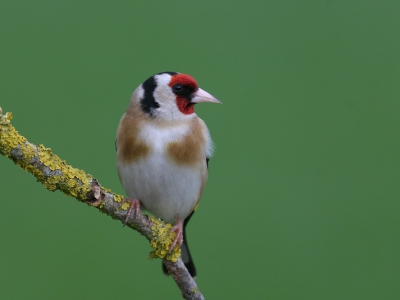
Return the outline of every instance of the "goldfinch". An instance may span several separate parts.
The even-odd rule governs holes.
[[[123,187],[132,205],[127,216],[133,208],[137,210],[141,208],[148,211],[158,218],[173,225],[172,229],[176,234],[171,249],[178,243],[181,247],[182,258],[192,277],[196,277],[196,271],[188,248],[185,229],[188,222],[199,202],[206,182],[208,170],[208,161],[213,151],[213,145],[208,128],[203,121],[194,113],[194,104],[201,102],[222,103],[213,96],[200,88],[194,78],[185,74],[173,72],[163,72],[150,77],[133,92],[129,105],[118,126],[116,142],[117,155],[116,162],[118,174]],[[168,274],[163,264],[164,273]]]

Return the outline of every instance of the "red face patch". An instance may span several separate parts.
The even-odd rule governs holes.
[[[194,78],[186,74],[177,74],[172,76],[170,81],[168,85],[174,89],[174,85],[181,85],[184,89],[181,91],[190,91],[194,92],[198,89],[198,85]],[[190,94],[188,94],[176,92],[176,103],[179,110],[184,114],[190,114],[194,113],[194,103],[191,103],[189,99]]]
[[[188,115],[194,113],[194,104],[190,103],[186,98],[178,96],[176,96],[176,101],[178,108],[183,114],[187,114]]]

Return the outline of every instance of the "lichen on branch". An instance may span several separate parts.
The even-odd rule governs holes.
[[[20,135],[11,124],[12,116],[11,112],[0,116],[0,153],[9,158],[26,171],[33,174],[37,179],[47,189],[51,191],[60,190],[65,194],[76,198],[82,201],[87,200],[86,194],[92,189],[90,184],[93,179],[91,175],[87,174],[83,171],[72,167],[66,164],[65,160],[61,160],[57,155],[53,154],[50,148],[47,148],[42,145],[37,146],[28,142],[26,138]]]

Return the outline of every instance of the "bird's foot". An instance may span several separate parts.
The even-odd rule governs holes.
[[[133,199],[125,198],[122,202],[122,203],[127,202],[131,203],[130,204],[129,210],[128,210],[123,227],[127,224],[129,218],[133,210],[135,210],[135,217],[134,219],[135,221],[139,213],[140,209],[141,202],[137,199]]]
[[[177,223],[177,224],[173,226],[170,232],[170,233],[175,232],[175,236],[173,241],[168,252],[169,253],[174,249],[177,244],[178,244],[180,248],[183,242],[183,229],[182,224],[178,216]]]

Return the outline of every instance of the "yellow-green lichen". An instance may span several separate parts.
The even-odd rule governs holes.
[[[173,262],[177,261],[181,254],[181,250],[179,245],[175,245],[175,247],[172,251],[168,253],[168,252],[176,234],[171,232],[172,227],[170,223],[165,223],[159,220],[157,220],[153,217],[150,218],[153,224],[152,229],[153,236],[150,243],[154,250],[150,253],[149,257],[150,259],[157,258],[165,258]]]
[[[115,200],[116,202],[121,203],[123,200],[123,196],[117,194],[113,194],[114,198],[114,202]]]
[[[29,143],[25,142],[25,143],[21,145],[21,150],[24,156],[24,160],[27,162],[28,162],[34,157],[36,153],[34,147]]]
[[[106,188],[102,187],[102,190],[107,193],[112,193],[111,189]]]
[[[9,112],[4,115],[3,116],[0,111],[0,151],[4,156],[10,157],[10,153],[12,149],[16,148],[18,145],[22,145],[26,142],[26,138],[22,137],[15,129],[10,123],[12,119],[12,113]]]
[[[38,148],[38,154],[41,162],[46,166],[52,171],[60,171],[61,176],[53,175],[42,181],[46,189],[52,190],[56,190],[58,185],[60,190],[64,192],[64,194],[69,195],[82,200],[86,200],[86,195],[91,189],[91,184],[92,179],[91,175],[87,174],[83,171],[79,169],[74,168],[66,164],[66,160],[61,160],[58,156],[52,153],[50,148],[45,148],[42,144]]]
[[[59,189],[67,195],[70,195],[81,200],[86,200],[86,195],[91,189],[92,176],[81,170],[72,167],[68,165],[56,155],[52,153],[51,148],[45,148],[42,144],[38,147],[27,142],[26,138],[20,135],[11,124],[12,115],[10,112],[3,115],[0,107],[0,153],[10,158],[12,149],[19,149],[23,156],[23,159],[13,159],[18,165],[26,171],[31,173],[43,184],[46,189],[53,191]],[[30,163],[36,156],[41,163],[49,168],[50,172],[38,168]]]
[[[128,202],[124,202],[121,206],[120,208],[123,210],[127,210],[130,206],[131,204]]]

